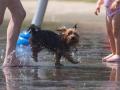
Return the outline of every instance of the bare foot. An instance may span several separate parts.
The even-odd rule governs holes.
[[[120,55],[113,55],[113,56],[107,59],[106,58],[106,62],[120,62]]]
[[[2,66],[5,67],[15,67],[18,66],[16,67],[22,66],[22,62],[16,58],[15,52],[12,52],[11,54],[6,57],[5,56],[4,62]]]
[[[6,67],[14,67],[19,66],[17,67],[22,66],[22,63],[16,58],[7,58],[6,60],[5,58],[3,65],[1,66]]]
[[[103,60],[101,61],[105,62],[107,62],[105,61],[114,55],[115,54],[110,54],[105,57],[101,59]]]

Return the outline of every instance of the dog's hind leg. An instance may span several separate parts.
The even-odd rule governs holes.
[[[74,61],[72,57],[69,52],[65,52],[64,57],[70,62],[74,64],[78,64],[79,62],[78,61]]]

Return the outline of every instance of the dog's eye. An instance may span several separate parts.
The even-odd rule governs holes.
[[[74,32],[69,32],[68,35],[70,35]]]

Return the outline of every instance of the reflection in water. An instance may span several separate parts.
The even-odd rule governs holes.
[[[42,66],[30,67],[16,68],[18,67],[10,68],[9,67],[3,68],[3,69],[6,85],[6,89],[3,90],[79,90],[81,87],[81,90],[119,90],[119,83],[118,83],[120,80],[120,65],[118,64],[110,64],[106,63],[106,66],[110,68],[110,69],[104,67],[88,66],[90,65],[84,66],[67,66],[60,68],[56,68],[53,66]],[[109,76],[110,78],[107,77]],[[87,89],[90,88],[92,89]]]
[[[115,62],[111,63],[105,62],[107,63],[104,63],[107,67],[111,69],[110,76],[109,77],[109,81],[111,81],[107,83],[110,85],[106,85],[110,87],[106,87],[108,88],[105,90],[119,90],[119,86],[120,76],[120,63],[119,62]]]
[[[68,75],[64,74],[61,68],[55,68],[53,71],[53,76],[55,80],[62,80],[65,79],[63,80],[67,79]]]
[[[11,67],[6,67],[4,68],[3,69],[4,76],[5,78],[6,86],[6,90],[31,90],[28,88],[32,88],[30,87],[35,85],[34,84],[33,82],[37,80],[39,80],[43,77],[39,77],[38,74],[38,69],[32,69],[28,68],[30,69],[24,68],[19,68],[15,67],[9,68]],[[33,90],[35,89],[30,89]]]
[[[111,68],[110,81],[120,81],[120,63],[119,62],[115,62],[111,63],[106,62],[105,65],[109,68]]]
[[[6,66],[3,70],[5,78],[6,84],[6,89],[9,90],[22,90],[20,87],[20,83],[18,79],[20,78],[20,70],[18,68],[12,69],[7,67]]]
[[[118,62],[110,63],[106,63],[108,62],[105,63],[107,67],[111,68],[110,81],[117,81],[115,82],[120,81],[120,63],[119,62],[117,63]]]
[[[36,67],[33,69],[20,68],[15,67],[13,68],[7,67],[3,68],[4,76],[5,76],[6,88],[5,90],[40,90],[41,87],[41,90],[44,90],[44,88],[50,88],[46,90],[63,90],[63,88],[67,88],[64,90],[70,90],[68,89],[76,90],[71,87],[71,83],[66,81],[62,81],[63,79],[64,78],[68,76],[66,74],[65,76],[62,72],[62,69],[59,68],[59,69],[54,68],[53,71],[53,75],[52,73],[54,80],[55,81],[49,81],[49,75],[47,75],[46,70],[42,69],[39,69]],[[60,89],[57,88],[59,87]],[[59,82],[60,81],[62,82]]]

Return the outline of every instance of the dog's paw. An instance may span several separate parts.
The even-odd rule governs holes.
[[[71,61],[71,63],[76,64],[80,63],[77,61]]]
[[[38,61],[37,57],[32,57],[35,62],[39,62]]]
[[[36,59],[33,60],[36,62],[38,62],[38,60]]]
[[[64,66],[63,64],[59,63],[55,63],[55,67],[58,67],[56,68]]]

